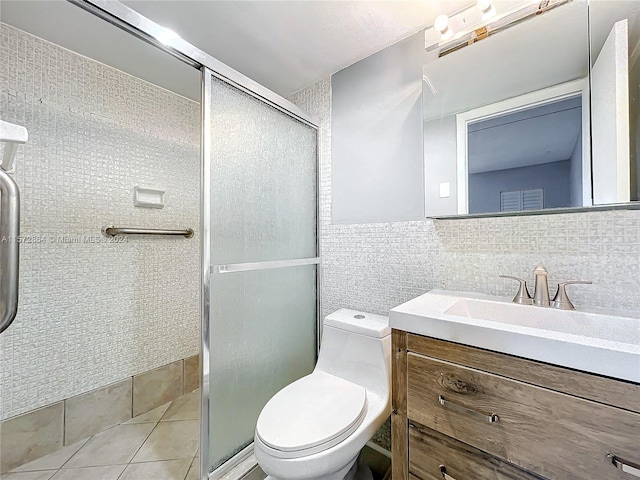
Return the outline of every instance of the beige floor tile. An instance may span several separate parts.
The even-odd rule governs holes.
[[[198,420],[200,417],[200,393],[199,389],[191,393],[178,398],[173,401],[161,420],[162,422],[176,420]]]
[[[26,472],[20,472],[4,474],[0,475],[0,480],[50,480],[52,476],[56,473],[56,470],[47,470],[49,471]]]
[[[88,438],[65,447],[64,447],[57,451],[14,469],[13,472],[20,472],[44,470],[56,470],[60,468],[88,441]]]
[[[200,361],[199,354],[191,357],[184,359],[184,392],[187,393],[191,392],[199,387],[200,381]]]
[[[51,480],[117,480],[127,466],[124,465],[117,465],[113,466],[85,467],[81,468],[65,469],[61,470],[52,477]]]
[[[183,421],[160,422],[146,441],[140,450],[136,455],[133,462],[146,462],[160,460],[187,458],[191,460],[195,455],[199,445],[199,420],[185,420]]]
[[[22,465],[59,450],[63,445],[63,430],[64,408],[63,401],[52,405],[35,410],[1,422],[0,435],[0,443],[2,447],[0,451],[0,473],[8,472]]]
[[[154,429],[155,424],[149,423],[144,424],[120,425],[100,433],[91,438],[69,461],[63,468],[68,468],[92,466],[126,464],[132,459],[149,434]]]
[[[181,359],[180,361],[134,376],[133,381],[133,415],[137,416],[173,400],[182,395],[183,381],[183,363]]]
[[[132,415],[132,379],[128,379],[76,396],[65,400],[65,445],[71,444],[107,429],[112,426],[131,419]]]
[[[126,424],[145,423],[156,423],[160,420],[167,410],[171,405],[171,402],[169,402],[148,412],[142,414],[126,422]]]
[[[143,463],[130,464],[125,470],[119,480],[184,480],[186,474],[189,468],[190,463],[190,459],[179,459],[177,460],[172,460]]]
[[[266,475],[258,465],[257,467],[247,474],[246,476],[242,477],[242,480],[265,480],[267,476]]]
[[[199,466],[193,465],[190,468],[185,480],[200,480],[199,471]]]

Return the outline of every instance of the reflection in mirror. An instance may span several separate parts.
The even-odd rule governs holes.
[[[591,35],[591,85],[594,205],[640,200],[639,192],[640,112],[640,2],[636,0],[596,0],[591,2],[590,11]]]
[[[481,40],[449,52],[446,47],[431,52],[432,60],[423,67],[423,92],[426,211],[428,216],[519,211],[591,205],[591,189],[588,87],[588,9],[586,1],[574,0],[569,2],[555,2],[555,8],[545,9],[537,2],[518,2],[526,7],[525,16],[506,28],[503,21],[492,35],[489,22],[487,38],[475,31]],[[502,10],[513,3],[494,2],[498,18]],[[528,15],[532,4],[539,9],[538,14]]]
[[[467,125],[468,202],[470,214],[502,211],[539,210],[545,208],[559,208],[582,205],[582,100],[579,94],[560,100],[556,100],[513,113],[501,114]]]

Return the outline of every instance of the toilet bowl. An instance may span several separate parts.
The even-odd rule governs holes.
[[[349,480],[357,477],[356,461],[360,451],[390,414],[391,336],[387,317],[345,309],[341,309],[327,316],[324,321],[322,341],[317,364],[313,372],[282,389],[265,405],[257,421],[254,444],[256,458],[261,468],[272,480]]]

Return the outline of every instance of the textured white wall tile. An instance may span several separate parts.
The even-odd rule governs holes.
[[[0,336],[0,420],[196,354],[199,346],[199,243],[197,235],[191,239],[154,237],[126,239],[126,243],[106,243],[99,230],[105,225],[199,229],[199,108],[198,104],[117,70],[78,55],[5,24],[0,24],[0,117],[29,128],[29,142],[18,149],[16,178],[21,192],[21,235],[34,243],[21,244],[19,313],[12,327]],[[134,208],[132,200],[134,185],[166,189],[166,206],[162,210]],[[83,236],[95,237],[99,243],[82,242]]]
[[[331,225],[331,81],[327,78],[296,93],[290,100],[320,119],[321,225],[321,245],[323,276],[322,315],[344,307],[384,314],[391,308],[433,288],[467,291],[509,296],[517,289],[513,282],[497,278],[501,273],[533,279],[532,269],[539,263],[547,267],[552,291],[559,280],[592,280],[594,284],[569,287],[571,298],[578,307],[626,310],[630,314],[640,314],[640,211],[593,212],[540,216],[453,220],[431,220],[377,224]]]
[[[621,309],[640,316],[640,211],[591,212],[559,215],[456,220],[431,220],[377,224],[331,225],[331,83],[329,77],[294,94],[290,100],[320,119],[320,190],[322,281],[321,312],[324,316],[340,308],[349,308],[387,315],[389,309],[435,288],[511,296],[517,289],[512,281],[500,279],[497,275],[506,274],[533,279],[532,271],[539,263],[548,267],[551,291],[558,280],[592,280],[594,284],[569,287],[571,298],[578,307],[589,308]],[[389,421],[377,433],[373,440],[389,449],[391,443]]]

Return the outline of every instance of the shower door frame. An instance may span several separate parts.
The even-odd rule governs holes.
[[[201,387],[201,473],[209,469],[209,437],[210,411],[209,389],[210,367],[210,302],[211,296],[210,283],[211,275],[225,274],[309,265],[316,265],[316,358],[318,353],[321,336],[320,295],[321,286],[320,225],[319,188],[320,182],[319,159],[319,127],[315,124],[301,119],[292,114],[281,105],[276,106],[268,102],[252,91],[232,83],[207,67],[203,65],[201,82],[202,92],[201,97],[202,125],[203,129],[201,151],[202,162],[201,179],[201,256],[202,260],[201,303],[202,320],[201,327],[202,344],[201,357],[202,382]],[[252,96],[261,100],[316,130],[316,257],[297,259],[216,265],[211,264],[211,215],[212,211],[211,198],[211,125],[212,77],[220,79]],[[208,480],[218,480],[249,458],[253,452],[253,440],[250,444],[219,466],[208,476]],[[256,466],[255,461],[248,469]],[[282,98],[283,102],[291,103]],[[207,478],[201,474],[203,480]]]
[[[321,296],[322,282],[320,241],[321,237],[320,196],[320,158],[319,121],[289,101],[177,36],[167,43],[157,39],[166,36],[167,28],[156,23],[116,0],[66,0],[166,52],[201,72],[201,201],[200,205],[201,265],[201,288],[200,295],[201,335],[200,367],[201,375],[200,468],[200,480],[217,480],[247,459],[253,451],[253,442],[209,474],[209,427],[210,327],[210,279],[212,272],[210,245],[211,225],[211,203],[210,198],[211,160],[210,156],[211,144],[211,81],[214,76],[316,130],[316,258],[242,264],[243,271],[265,268],[264,264],[270,264],[266,268],[316,264],[316,356],[318,351],[322,334],[321,311]]]

